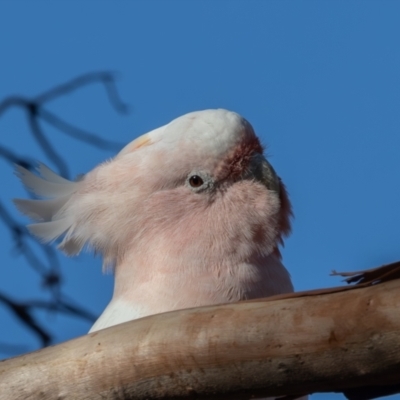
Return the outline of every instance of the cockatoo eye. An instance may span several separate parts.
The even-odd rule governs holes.
[[[185,184],[192,192],[199,193],[212,190],[214,186],[214,181],[212,177],[207,173],[203,171],[192,171],[187,177]]]
[[[196,175],[192,175],[189,179],[189,183],[191,187],[196,188],[197,188],[201,187],[204,183],[203,179],[200,176]]]

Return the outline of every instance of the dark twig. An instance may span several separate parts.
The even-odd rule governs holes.
[[[83,130],[70,124],[54,114],[44,109],[42,109],[40,114],[43,119],[44,120],[53,126],[57,128],[62,132],[75,139],[85,142],[102,149],[111,150],[120,150],[124,145],[121,143],[103,139],[92,133]]]
[[[25,239],[31,237],[26,228],[15,220],[0,201],[0,218],[8,228],[17,251],[24,255],[31,267],[33,267],[37,272],[43,276],[47,275],[49,270],[58,270],[59,266],[57,257],[48,250],[44,250],[49,262],[49,267],[46,267],[33,251]]]
[[[32,133],[43,150],[46,154],[49,159],[56,165],[61,175],[65,177],[69,177],[69,171],[66,163],[63,159],[57,152],[48,140],[42,131],[37,118],[38,114],[37,115],[38,111],[36,107],[30,107],[28,118]]]
[[[51,296],[50,300],[16,301],[3,293],[0,293],[0,302],[5,306],[32,332],[40,339],[42,346],[50,344],[53,337],[34,316],[33,311],[38,309],[67,314],[93,322],[96,317],[81,306],[77,305],[62,292],[62,279],[58,255],[53,247],[42,245],[32,238],[26,227],[14,218],[4,205],[0,201],[0,220],[9,230],[14,247],[27,261],[29,266],[41,276],[43,288],[50,291]],[[119,113],[128,113],[128,106],[120,100],[115,83],[115,74],[106,71],[85,74],[53,88],[31,98],[27,98],[23,96],[9,96],[0,102],[0,117],[11,108],[21,108],[26,112],[27,122],[33,136],[50,161],[56,165],[58,170],[63,176],[68,177],[69,172],[67,163],[51,143],[41,125],[42,120],[60,132],[73,138],[87,143],[98,148],[110,150],[119,150],[123,145],[111,140],[107,140],[73,125],[44,107],[48,102],[91,84],[98,83],[104,86],[111,106]],[[18,164],[30,170],[34,169],[35,163],[29,158],[20,156],[16,152],[2,145],[0,145],[0,157],[13,164]],[[36,245],[43,251],[44,261],[36,253]],[[2,351],[3,344],[0,343],[0,351],[10,353],[10,347]],[[15,350],[14,354],[21,351]]]
[[[41,310],[39,309],[55,312],[59,312],[81,318],[93,323],[96,318],[93,314],[79,306],[77,306],[67,299],[60,299],[56,301],[33,300],[31,301],[20,302],[13,300],[8,296],[0,292],[0,300],[15,316],[19,320],[28,328],[36,334],[41,341],[43,346],[49,345],[52,341],[52,335],[50,334],[44,329],[33,315],[31,310]]]
[[[94,134],[81,129],[65,121],[61,118],[47,110],[43,106],[50,101],[90,84],[97,83],[101,83],[104,87],[108,96],[110,103],[117,112],[124,114],[128,113],[128,106],[122,102],[118,94],[115,83],[115,74],[107,71],[84,74],[63,84],[57,86],[39,95],[29,99],[22,96],[10,96],[0,103],[0,116],[9,109],[13,107],[23,108],[26,112],[29,125],[34,136],[40,146],[49,158],[57,167],[62,176],[69,177],[67,164],[57,152],[45,135],[40,126],[39,120],[42,119],[53,126],[61,132],[82,141],[103,149],[113,150],[120,149],[123,145],[116,142],[103,139]]]
[[[39,338],[43,347],[44,347],[50,344],[52,340],[52,336],[43,328],[39,324],[36,319],[31,312],[29,305],[13,301],[7,296],[1,293],[0,294],[0,302],[7,306],[17,319],[19,319],[25,326],[36,334]]]
[[[28,104],[28,101],[22,97],[18,96],[10,96],[4,100],[0,103],[0,116],[10,108],[13,107],[27,108]]]
[[[85,74],[71,80],[66,83],[57,86],[35,97],[35,102],[39,104],[43,104],[55,98],[63,96],[84,86],[94,83],[102,83],[106,90],[110,103],[114,108],[117,111],[124,114],[128,113],[129,109],[128,105],[121,100],[115,85],[116,74],[108,71],[104,71],[102,72],[96,72]]]
[[[88,321],[92,323],[96,321],[96,316],[88,311],[84,309],[80,306],[75,305],[72,301],[66,299],[63,295],[61,299],[60,297],[57,301],[52,302],[36,300],[37,301],[33,301],[26,303],[31,307],[51,311],[56,311],[75,316],[83,319]]]
[[[0,158],[2,158],[9,162],[13,165],[16,164],[21,166],[29,170],[33,170],[34,168],[35,162],[27,157],[21,157],[19,156],[11,150],[3,146],[0,146]]]

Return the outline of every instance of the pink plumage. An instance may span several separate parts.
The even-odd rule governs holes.
[[[45,242],[62,238],[59,247],[69,255],[78,254],[85,244],[103,254],[105,267],[111,266],[115,273],[115,285],[113,298],[91,330],[93,331],[147,315],[184,308],[231,302],[293,291],[289,275],[281,262],[279,246],[290,231],[291,206],[284,186],[264,156],[262,147],[250,124],[236,113],[224,110],[205,110],[185,115],[164,126],[142,136],[129,144],[112,160],[102,164],[75,182],[66,181],[41,164],[38,176],[18,166],[17,171],[24,184],[38,195],[48,200],[15,200],[17,207],[37,222],[30,226],[31,231]]]

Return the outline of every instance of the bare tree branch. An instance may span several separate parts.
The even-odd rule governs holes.
[[[25,325],[25,326],[36,334],[40,340],[43,347],[47,346],[51,343],[52,337],[38,322],[31,312],[31,308],[29,305],[13,301],[5,295],[0,293],[0,302],[7,306],[17,319]]]
[[[29,108],[30,111],[28,117],[29,122],[32,133],[36,140],[47,156],[57,167],[61,175],[65,177],[70,177],[69,170],[66,162],[62,157],[55,149],[54,147],[46,137],[41,128],[37,117],[38,117],[36,105]]]
[[[16,153],[9,149],[3,146],[0,146],[0,158],[4,159],[13,165],[17,164],[20,165],[29,170],[33,170],[34,168],[35,162],[31,159],[28,157],[24,156],[22,157],[17,155]]]
[[[73,91],[81,88],[84,86],[94,83],[102,83],[106,90],[110,103],[114,108],[118,112],[125,114],[129,112],[129,106],[121,100],[115,84],[116,74],[108,71],[102,71],[100,72],[94,72],[82,75],[67,82],[51,89],[35,97],[35,102],[39,104],[43,104],[58,97],[63,96]]]
[[[101,149],[108,149],[119,150],[123,145],[117,142],[103,139],[92,133],[83,130],[70,124],[54,114],[42,108],[41,112],[41,116],[44,120],[60,130],[60,132],[67,134],[67,135],[76,139],[90,144]]]
[[[103,149],[119,149],[123,145],[116,142],[103,139],[93,133],[87,132],[65,121],[61,118],[47,110],[42,106],[50,101],[90,84],[97,83],[103,84],[109,99],[110,103],[117,112],[124,114],[128,112],[128,106],[120,100],[115,83],[115,74],[106,71],[85,74],[58,86],[30,99],[20,96],[11,96],[0,102],[0,116],[12,107],[16,107],[24,109],[27,114],[27,120],[30,126],[32,133],[40,146],[48,157],[57,167],[60,173],[65,177],[69,176],[67,164],[47,139],[40,126],[39,120],[42,119],[56,128],[61,132],[66,134],[74,138]]]
[[[95,83],[102,83],[106,90],[110,103],[118,113],[127,114],[129,110],[129,106],[120,99],[115,83],[116,74],[108,71],[102,71],[100,72],[94,72],[82,75],[79,76],[67,82],[57,86],[38,95],[29,100],[21,96],[10,96],[1,102],[0,103],[0,115],[12,107],[21,107],[26,109],[28,103],[34,103],[40,106],[50,101],[63,96],[83,87]]]
[[[343,392],[351,400],[367,399],[399,391],[400,371],[400,321],[398,317],[398,305],[400,301],[400,279],[395,279],[347,287],[311,291],[231,304],[183,310],[155,315],[108,328],[56,346],[0,363],[0,399],[17,398],[21,400],[37,398],[48,400],[63,397],[85,399],[182,399],[186,398],[227,400],[256,398],[268,396],[283,396],[287,400],[306,393],[325,392]]]
[[[93,322],[96,318],[92,313],[77,305],[62,292],[62,278],[59,259],[54,248],[42,245],[32,238],[26,227],[14,218],[0,201],[0,220],[9,230],[14,247],[14,251],[24,256],[29,266],[41,276],[42,287],[50,292],[51,300],[15,300],[0,292],[0,303],[5,307],[32,332],[40,339],[42,346],[49,345],[54,337],[38,321],[33,314],[33,311],[38,309],[67,314]],[[51,143],[41,125],[42,120],[62,133],[101,149],[116,150],[121,148],[122,144],[102,138],[95,134],[86,131],[66,121],[54,113],[43,107],[53,100],[71,93],[88,85],[100,83],[104,88],[111,106],[119,113],[124,114],[128,112],[128,107],[119,97],[115,82],[115,74],[107,71],[101,71],[82,75],[31,98],[14,95],[6,98],[0,102],[0,117],[12,108],[19,108],[25,111],[27,123],[34,138],[49,160],[56,165],[59,172],[66,177],[70,176],[67,162]],[[32,159],[18,154],[5,146],[0,145],[0,157],[13,164],[19,164],[30,170],[34,169],[35,163]],[[44,253],[41,257],[37,253],[38,248]]]
[[[38,272],[42,277],[46,277],[45,281],[48,281],[47,274],[58,275],[59,271],[59,261],[53,249],[49,247],[42,246],[49,262],[48,266],[45,265],[35,253],[29,245],[27,241],[28,238],[32,240],[32,238],[28,231],[24,226],[14,219],[0,201],[0,218],[8,228],[15,246],[15,249],[26,258],[30,266]],[[60,284],[58,280],[57,284]]]

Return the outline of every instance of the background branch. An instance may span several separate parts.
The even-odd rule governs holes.
[[[20,221],[14,218],[6,206],[0,200],[0,221],[10,232],[14,252],[24,257],[27,263],[39,276],[43,287],[50,295],[49,300],[24,300],[16,299],[0,291],[0,304],[15,316],[26,328],[30,332],[39,339],[41,346],[46,346],[52,343],[53,337],[48,328],[44,326],[34,315],[36,310],[45,310],[55,313],[62,313],[94,322],[96,316],[67,297],[62,291],[63,282],[58,255],[52,246],[39,244]],[[42,125],[42,121],[53,127],[56,131],[100,149],[119,150],[124,144],[102,138],[96,134],[86,131],[66,121],[61,117],[45,108],[51,101],[81,89],[87,85],[98,84],[103,85],[111,107],[120,114],[127,114],[128,106],[120,99],[115,82],[116,74],[106,71],[101,71],[84,74],[69,81],[56,86],[32,98],[16,95],[9,96],[0,102],[0,118],[7,112],[14,108],[22,109],[25,113],[26,121],[32,135],[49,160],[54,164],[61,175],[65,177],[70,177],[68,164],[65,158],[55,149]],[[18,164],[30,170],[35,169],[35,162],[32,158],[21,155],[3,145],[0,145],[0,158],[13,165]],[[14,349],[24,348],[24,346],[11,344],[7,345],[0,343],[0,350],[4,348],[8,354]],[[38,255],[38,248],[42,254]]]

